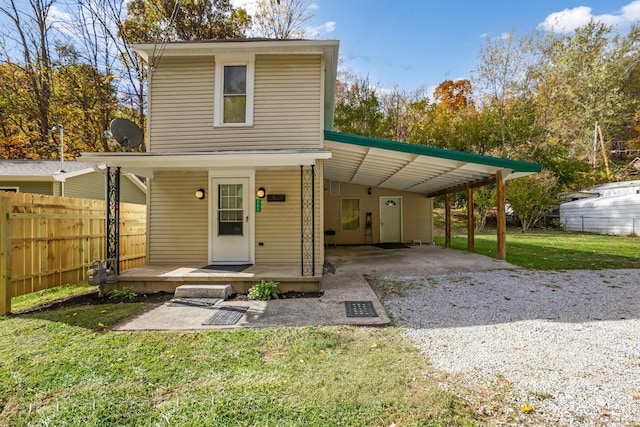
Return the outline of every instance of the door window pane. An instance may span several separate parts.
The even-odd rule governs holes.
[[[243,235],[244,216],[243,203],[243,184],[218,184],[218,235]]]
[[[341,220],[342,230],[347,231],[356,231],[360,230],[360,220],[359,203],[359,199],[342,199]]]

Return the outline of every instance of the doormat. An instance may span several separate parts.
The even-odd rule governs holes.
[[[240,265],[208,265],[201,268],[202,269],[215,271],[232,272],[241,272],[252,266],[252,264],[242,264]]]
[[[185,306],[200,307],[207,307],[215,305],[221,298],[178,298],[170,301],[169,307]]]
[[[378,317],[373,305],[372,301],[345,301],[346,315],[348,317]]]
[[[232,325],[236,324],[245,313],[249,307],[245,306],[224,306],[215,308],[215,313],[208,319],[202,325]]]
[[[399,249],[410,248],[410,246],[400,242],[389,242],[385,243],[379,243],[374,245],[376,246],[383,249]]]

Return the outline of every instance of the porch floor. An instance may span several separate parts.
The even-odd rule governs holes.
[[[150,265],[129,269],[119,273],[117,288],[128,287],[137,292],[154,291],[160,291],[173,292],[177,286],[185,284],[228,284],[232,285],[234,293],[246,293],[250,287],[262,280],[272,280],[278,282],[281,292],[298,291],[310,292],[319,290],[322,276],[322,267],[316,266],[316,274],[312,276],[302,276],[300,265],[263,265],[255,264],[239,272],[225,270],[222,266],[220,270],[212,266],[206,268],[162,265]]]

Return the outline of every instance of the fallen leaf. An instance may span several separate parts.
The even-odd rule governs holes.
[[[527,413],[532,412],[533,410],[533,409],[530,405],[525,403],[521,408],[521,411]]]
[[[327,353],[323,350],[320,350],[319,353],[322,357],[323,356]]]
[[[104,327],[105,325],[102,323],[98,323],[99,328],[100,327]]]
[[[101,314],[106,314],[107,312],[107,310],[103,310],[102,309]]]
[[[511,300],[511,298],[506,296],[504,296],[504,299],[507,300]]]

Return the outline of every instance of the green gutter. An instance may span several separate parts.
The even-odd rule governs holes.
[[[542,165],[536,163],[524,162],[514,160],[481,155],[458,151],[437,148],[420,145],[380,139],[324,130],[324,136],[325,140],[349,144],[382,149],[451,160],[484,165],[513,170],[515,172],[540,172],[542,169]]]

